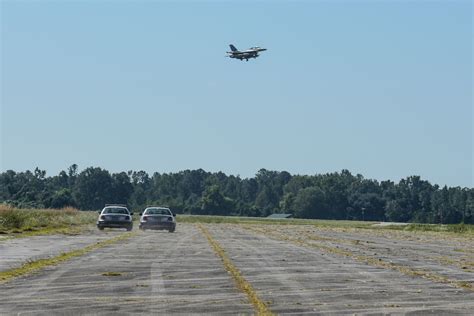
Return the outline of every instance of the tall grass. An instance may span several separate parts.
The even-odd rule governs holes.
[[[81,211],[71,208],[67,208],[59,210],[47,209],[18,209],[5,205],[0,205],[0,233],[6,233],[42,230],[56,228],[65,228],[93,223],[94,223],[97,218],[97,213]]]
[[[406,231],[441,232],[445,232],[461,234],[465,234],[474,235],[474,225],[466,224],[426,224],[413,223],[403,226],[387,226],[383,229],[400,230]]]

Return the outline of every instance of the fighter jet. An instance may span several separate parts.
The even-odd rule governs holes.
[[[229,45],[231,50],[232,51],[228,52],[227,51],[228,57],[233,58],[239,59],[242,61],[245,59],[247,61],[251,58],[256,58],[259,56],[259,52],[265,51],[268,49],[257,47],[252,47],[247,50],[243,51],[239,51],[234,45],[231,44]]]

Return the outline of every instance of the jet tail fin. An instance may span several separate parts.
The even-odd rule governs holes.
[[[231,51],[236,52],[234,51],[238,51],[236,47],[234,45],[230,44],[229,46],[230,46]]]

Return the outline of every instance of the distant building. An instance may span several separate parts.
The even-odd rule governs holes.
[[[276,213],[272,214],[266,217],[266,218],[277,219],[282,219],[291,218],[294,216],[291,214],[287,214]]]

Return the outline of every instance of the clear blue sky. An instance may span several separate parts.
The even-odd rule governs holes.
[[[433,183],[472,187],[473,183],[472,16],[472,1],[306,1],[296,2],[278,1],[179,2],[149,1],[2,1],[1,9],[1,171],[43,169],[51,176],[75,163],[82,169],[95,165],[113,172],[132,170],[167,172],[201,168],[250,178],[260,169],[285,170],[293,174],[310,174],[349,170],[369,178],[397,181],[406,176],[419,175]],[[247,62],[224,58],[230,42],[243,49],[253,46],[269,48],[260,58]]]

